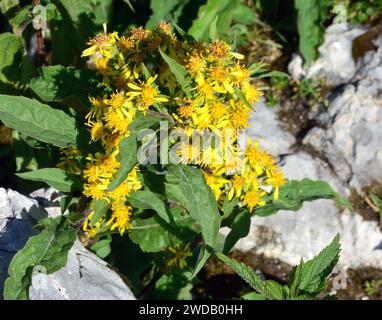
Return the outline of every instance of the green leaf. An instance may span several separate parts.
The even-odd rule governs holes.
[[[1,54],[0,65],[0,92],[3,93],[12,93],[12,92],[17,84],[21,79],[21,74],[20,70],[22,67],[22,60],[24,53],[24,43],[22,38],[15,35],[11,33],[2,33],[0,36],[0,50]]]
[[[240,24],[243,24],[250,25],[257,22],[258,18],[254,9],[244,4],[239,4],[235,9],[233,12],[232,19],[236,22]]]
[[[150,18],[146,25],[146,28],[153,28],[157,26],[161,21],[169,21],[171,14],[176,10],[182,10],[187,4],[190,0],[165,0],[167,1],[159,0],[151,0],[150,7],[153,13]]]
[[[225,219],[229,217],[239,202],[239,199],[235,197],[230,201],[229,201],[227,196],[224,200],[222,208],[223,212],[223,217],[221,218]]]
[[[249,103],[244,94],[240,89],[236,88],[235,91],[235,93],[242,102],[249,108],[253,110],[255,110],[253,106]]]
[[[93,227],[94,227],[97,222],[101,219],[101,217],[105,215],[107,211],[110,207],[110,203],[103,199],[99,200],[97,200],[93,201],[93,206],[92,206],[94,214],[91,218],[90,221],[90,226]]]
[[[334,239],[331,244],[324,249],[315,257],[311,260],[307,262],[303,265],[301,273],[301,281],[298,287],[299,294],[315,297],[326,290],[327,284],[327,280],[337,263],[339,259],[340,250],[339,235],[337,235]]]
[[[240,2],[239,0],[208,0],[205,5],[200,6],[197,19],[193,23],[190,29],[189,28],[189,32],[196,40],[207,40],[209,36],[209,29],[211,25],[218,15],[220,16],[219,20],[217,24],[217,28],[221,35],[228,31],[231,24],[233,15],[235,10],[237,6]]]
[[[46,168],[40,169],[28,172],[15,174],[19,177],[26,180],[39,181],[47,183],[50,186],[62,192],[66,192],[81,191],[82,189],[82,184],[78,177],[73,175],[69,174],[63,170],[58,168]]]
[[[157,212],[161,218],[165,220],[169,224],[171,221],[169,214],[166,208],[165,204],[159,196],[155,193],[149,190],[143,190],[141,191],[137,191],[129,195],[128,198],[129,201],[132,206],[139,209],[151,209]]]
[[[257,293],[258,292],[249,292],[251,293],[244,294],[241,298],[241,299],[246,300],[266,300],[266,297],[262,295]]]
[[[209,37],[212,42],[217,41],[219,37],[217,27],[217,23],[219,18],[218,14],[212,22],[210,26],[209,33]]]
[[[203,239],[206,246],[214,249],[217,244],[218,235],[222,219],[218,210],[214,194],[210,188],[206,183],[201,170],[190,166],[178,165],[172,165],[168,168],[170,173],[177,177],[179,182],[180,187],[188,203],[188,209],[191,216],[201,227]],[[202,250],[203,258],[200,259],[194,272],[194,276],[199,272],[203,265],[210,255],[209,250]]]
[[[180,26],[176,24],[176,23],[172,18],[172,24],[183,40],[190,43],[194,43],[196,42],[195,38],[190,35],[183,30]]]
[[[377,207],[381,216],[382,219],[382,199],[379,198],[376,194],[372,193],[370,193],[370,197],[375,206]]]
[[[271,299],[282,300],[284,297],[283,289],[280,285],[273,281],[265,281],[261,280],[260,276],[255,273],[253,269],[243,263],[230,258],[221,253],[215,253],[216,256],[223,262],[229,266],[245,281],[255,290],[267,299]]]
[[[137,163],[138,162],[137,157],[137,136],[131,133],[129,136],[121,140],[119,147],[120,149],[119,157],[117,159],[121,164],[121,165],[115,176],[113,181],[109,184],[108,189],[108,193],[114,190],[123,183],[126,179],[128,175]]]
[[[59,64],[66,65],[78,65],[81,60],[81,53],[86,47],[89,38],[94,36],[98,33],[103,31],[103,24],[111,21],[113,12],[113,0],[53,0],[46,5],[47,11],[47,20],[51,34],[52,60],[53,65]],[[70,36],[70,45],[68,45],[67,39],[68,33]]]
[[[333,190],[327,182],[318,180],[317,182],[309,179],[304,179],[300,181],[293,181],[289,182],[280,188],[280,195],[278,200],[272,200],[264,206],[255,209],[254,214],[258,216],[268,216],[276,213],[280,210],[298,211],[303,205],[304,201],[311,201],[319,199],[337,199],[338,195]]]
[[[182,89],[187,96],[191,96],[191,87],[190,83],[187,78],[188,73],[184,67],[176,62],[175,60],[167,55],[160,49],[159,50],[159,51],[162,57],[165,61],[174,75],[179,84],[181,85]]]
[[[66,217],[62,216],[55,218],[48,218],[41,222],[46,228],[39,234],[30,238],[27,242],[23,249],[17,252],[10,264],[8,271],[9,277],[6,281],[4,287],[4,300],[28,299],[28,289],[31,284],[33,268],[36,266],[43,266],[46,270],[48,274],[54,273],[66,265],[68,252],[72,246],[76,238],[76,232],[70,225]]]
[[[140,246],[141,250],[145,252],[158,252],[169,246],[173,246],[179,243],[182,243],[188,239],[191,239],[196,236],[192,226],[192,219],[188,216],[181,215],[172,209],[173,216],[172,218],[176,225],[171,225],[167,223],[157,215],[146,219],[135,217],[132,221],[132,226],[129,231],[129,236],[132,241]]]
[[[97,256],[98,256],[103,259],[107,257],[111,252],[111,248],[110,243],[111,245],[111,239],[103,239],[94,244],[91,248],[91,250],[97,254]]]
[[[227,236],[224,245],[223,253],[226,254],[232,249],[239,239],[243,238],[247,236],[249,232],[251,223],[250,214],[246,211],[241,211],[235,218],[233,222],[232,222],[230,226],[231,230],[229,234]]]
[[[303,259],[302,258],[299,265],[294,267],[291,276],[290,274],[289,286],[289,297],[292,299],[297,297],[298,293],[298,289],[300,285],[302,276],[303,265],[304,265]]]
[[[122,140],[119,145],[120,152],[117,156],[117,160],[121,163],[121,165],[114,178],[108,187],[108,192],[115,190],[119,185],[125,181],[127,177],[130,172],[138,162],[137,155],[138,147],[137,142],[137,138],[140,131],[149,128],[160,121],[159,117],[147,115],[148,116],[141,116],[135,119],[129,126],[130,131],[130,135]]]
[[[90,104],[88,97],[95,94],[95,89],[97,86],[97,79],[96,74],[93,70],[85,69],[81,69],[81,70],[70,67],[64,67],[60,65],[55,66],[42,67],[40,71],[41,75],[32,79],[29,84],[29,88],[42,100],[48,102],[60,102],[71,107],[77,106],[82,109],[83,112],[87,112]]]
[[[21,133],[43,142],[50,143],[59,147],[63,147],[76,146],[79,133],[79,131],[76,127],[76,123],[75,119],[66,114],[62,111],[52,108],[35,100],[20,96],[14,96],[0,95],[0,120],[8,127],[17,130]]]
[[[326,19],[329,6],[329,0],[295,0],[295,6],[298,12],[298,29],[300,37],[300,51],[305,59],[307,68],[318,56],[317,48],[322,43],[324,31],[323,23]]]
[[[190,271],[186,270],[173,269],[170,274],[165,274],[156,282],[155,286],[155,290],[153,290],[149,296],[144,298],[149,299],[164,300],[162,299],[171,300],[192,300],[192,295],[191,291],[193,288],[193,283],[189,281],[191,273]]]

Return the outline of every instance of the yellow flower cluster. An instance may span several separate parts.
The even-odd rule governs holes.
[[[135,167],[130,173],[125,182],[112,192],[107,191],[108,185],[121,164],[115,159],[120,151],[118,145],[122,138],[129,135],[129,124],[137,117],[150,112],[157,112],[173,118],[176,129],[185,130],[190,138],[192,132],[219,131],[219,136],[224,137],[224,130],[236,132],[247,127],[252,105],[260,99],[261,92],[251,84],[250,71],[241,63],[243,56],[232,51],[231,46],[220,40],[208,44],[187,40],[181,40],[173,33],[169,24],[162,22],[154,30],[146,30],[141,27],[133,29],[125,36],[119,36],[116,32],[99,34],[88,42],[89,48],[84,51],[82,57],[88,57],[88,62],[103,78],[103,83],[106,89],[104,96],[90,98],[92,107],[86,118],[93,141],[99,141],[103,146],[105,152],[87,156],[87,168],[82,172],[86,182],[84,189],[84,194],[94,200],[105,199],[111,204],[111,215],[103,218],[96,224],[98,229],[106,228],[117,229],[123,234],[130,226],[131,207],[126,201],[126,197],[129,193],[142,187],[137,175],[139,168]],[[256,144],[251,144],[246,148],[244,157],[240,157],[238,152],[237,133],[229,143],[229,151],[221,156],[213,146],[203,150],[188,145],[180,148],[179,153],[182,162],[198,164],[204,171],[207,182],[213,191],[220,204],[227,196],[229,200],[236,198],[251,211],[256,207],[264,204],[262,197],[267,186],[273,188],[275,197],[278,197],[278,189],[284,182],[284,177],[269,154],[258,149]],[[162,56],[162,51],[183,67],[186,72],[190,87],[189,94],[186,93]],[[85,223],[84,228],[90,234],[96,233]]]

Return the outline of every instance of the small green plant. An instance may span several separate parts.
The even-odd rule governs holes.
[[[367,281],[366,280],[364,291],[365,289],[365,293],[370,297],[377,295],[379,293],[382,286],[382,279],[377,280]]]
[[[381,221],[382,219],[382,199],[378,197],[375,193],[371,192],[369,196],[374,206],[374,207],[378,212],[380,216]]]
[[[334,9],[339,6],[343,6],[344,10],[344,17],[349,23],[354,24],[364,24],[372,22],[378,19],[381,15],[382,5],[382,1],[380,0],[332,0],[332,5]]]
[[[330,245],[325,248],[314,258],[306,262],[302,260],[299,265],[294,267],[288,284],[283,286],[272,280],[265,281],[249,267],[220,253],[216,253],[217,257],[232,268],[235,272],[253,288],[255,292],[249,293],[243,296],[243,299],[250,300],[311,300],[319,298],[324,294],[327,288],[328,279],[338,261],[340,250],[339,236],[337,236]]]

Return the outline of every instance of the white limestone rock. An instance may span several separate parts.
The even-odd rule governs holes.
[[[35,268],[30,291],[30,299],[63,300],[110,300],[119,299],[134,300],[135,298],[132,292],[124,283],[117,273],[111,270],[104,261],[86,249],[80,242],[76,242],[69,252],[67,265],[60,270],[50,275],[46,275],[40,267]],[[33,228],[33,223],[47,216],[56,216],[59,210],[58,193],[52,189],[41,189],[31,194],[35,199],[24,196],[15,191],[0,188],[0,299],[2,295],[4,282],[7,277],[9,264],[16,252],[24,246],[29,237],[37,233]],[[47,205],[46,209],[41,204]]]

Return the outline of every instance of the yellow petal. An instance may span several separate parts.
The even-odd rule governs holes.
[[[82,53],[81,57],[85,57],[90,56],[96,52],[96,46],[92,46],[92,47],[85,49]]]

